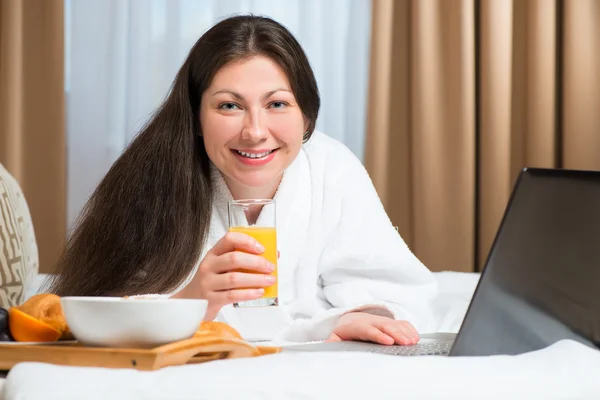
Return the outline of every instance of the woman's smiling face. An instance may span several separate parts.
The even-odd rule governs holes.
[[[263,56],[255,56],[224,65],[214,77],[209,88],[203,93],[200,110],[200,123],[206,151],[213,164],[221,171],[230,190],[239,192],[245,188],[268,188],[274,192],[285,170],[297,156],[302,146],[303,136],[309,125],[297,103],[287,76],[278,64]]]

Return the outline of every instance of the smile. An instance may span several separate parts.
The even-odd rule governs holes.
[[[273,152],[275,150],[271,150],[259,153],[251,153],[238,150],[235,150],[238,154],[244,157],[253,159],[262,158],[267,156]]]
[[[260,167],[269,164],[276,156],[278,152],[279,148],[269,150],[265,149],[258,149],[255,151],[248,149],[246,151],[242,150],[234,149],[231,150],[232,154],[234,154],[237,160],[246,166],[253,167]]]

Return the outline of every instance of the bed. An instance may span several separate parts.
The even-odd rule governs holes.
[[[542,350],[516,356],[470,357],[395,357],[382,355],[355,353],[285,353],[257,358],[217,361],[204,364],[168,368],[153,372],[91,368],[62,367],[39,363],[23,363],[12,369],[4,383],[3,400],[64,399],[278,399],[331,399],[335,398],[422,399],[600,399],[600,352],[566,339]],[[479,276],[475,274],[444,272],[435,274],[441,289],[436,306],[439,331],[458,331]]]

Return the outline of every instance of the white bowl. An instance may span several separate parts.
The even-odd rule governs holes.
[[[192,299],[98,297],[62,297],[61,302],[66,321],[76,339],[86,345],[92,346],[130,348],[151,348],[164,344],[192,337],[199,327],[206,312],[208,302],[206,300]]]

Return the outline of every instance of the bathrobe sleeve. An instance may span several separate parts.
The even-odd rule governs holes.
[[[389,219],[370,179],[362,164],[353,157],[346,157],[344,171],[325,180],[323,195],[323,214],[321,218],[324,244],[318,265],[321,303],[325,305],[325,311],[309,320],[291,327],[284,336],[289,341],[312,341],[328,339],[341,314],[354,311],[365,311],[412,323],[420,333],[432,331],[434,324],[432,302],[437,293],[437,285],[433,275],[410,250]]]

